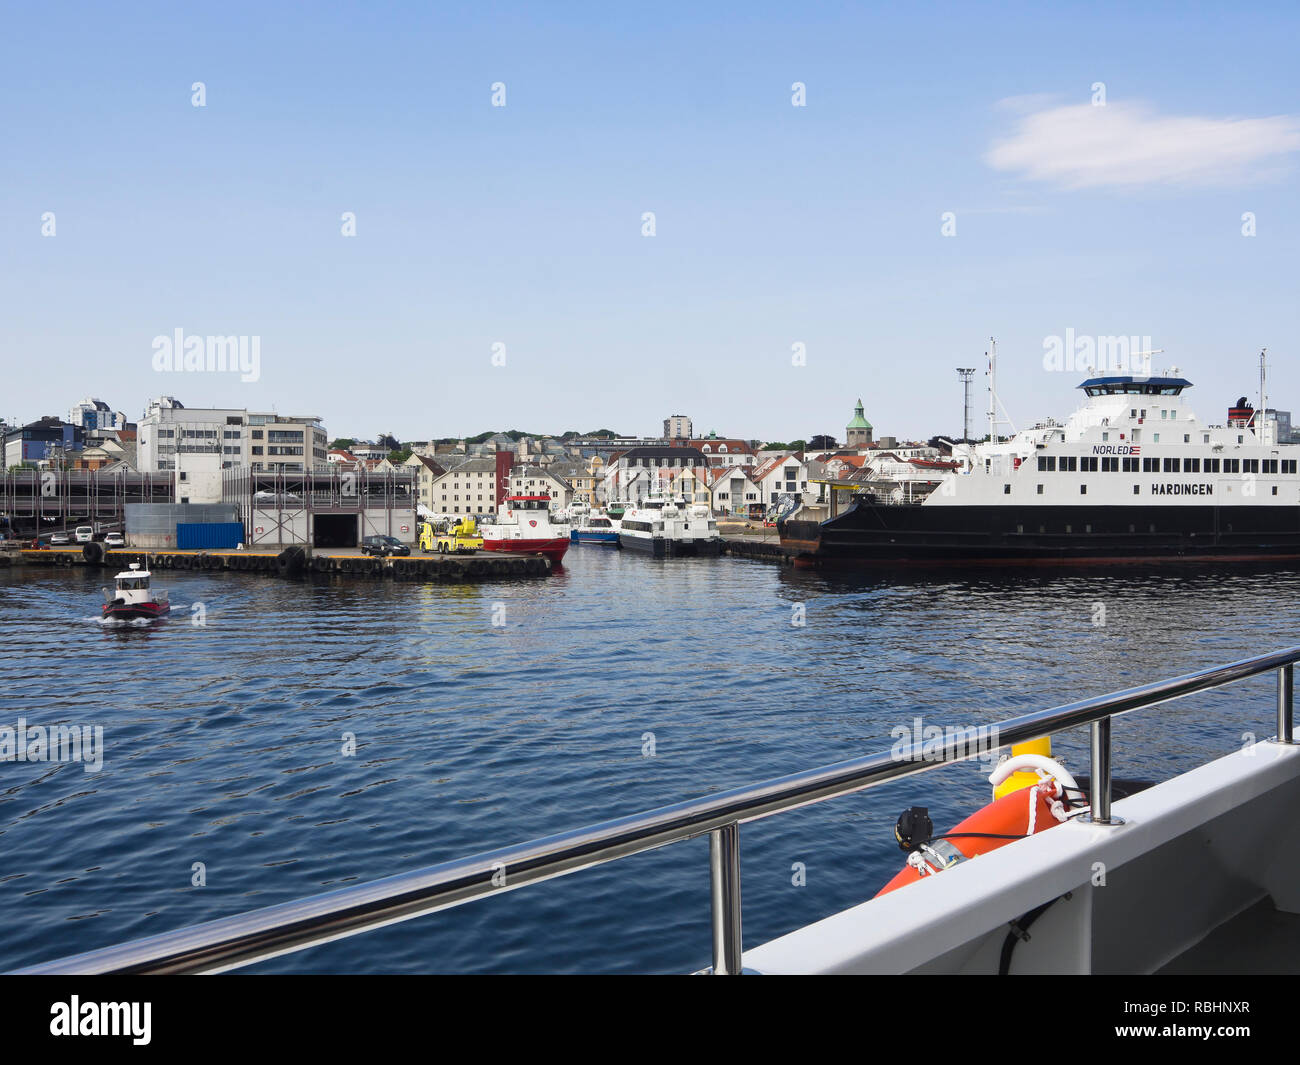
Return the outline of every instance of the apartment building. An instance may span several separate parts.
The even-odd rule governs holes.
[[[430,485],[430,502],[423,504],[435,513],[453,515],[476,515],[496,513],[497,464],[495,458],[470,458],[433,479]]]
[[[509,489],[511,495],[546,495],[551,498],[554,509],[567,508],[574,500],[574,492],[571,483],[552,469],[536,465],[513,466],[509,476]]]
[[[68,422],[85,430],[120,430],[126,428],[127,422],[124,413],[112,410],[106,402],[93,397],[88,397],[70,409]]]
[[[440,512],[434,501],[437,481],[448,472],[446,467],[432,458],[422,454],[412,454],[404,465],[416,473],[415,488],[416,503],[435,513]]]
[[[665,440],[680,439],[690,439],[693,434],[693,427],[691,419],[684,415],[673,415],[663,421],[663,436]]]

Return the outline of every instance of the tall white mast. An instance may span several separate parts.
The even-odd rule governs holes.
[[[996,340],[990,337],[990,348],[987,354],[989,362],[988,377],[988,390],[989,400],[988,411],[990,443],[996,443],[999,435],[998,429],[1003,419],[1012,431],[1009,435],[1014,436],[1016,431],[1014,423],[1006,413],[1005,407],[1001,405],[996,389]],[[999,407],[1004,418],[999,418]]]
[[[994,445],[997,441],[997,418],[996,409],[997,405],[996,386],[996,341],[991,336],[988,357],[988,408],[989,430],[989,443]]]
[[[1266,348],[1261,349],[1259,371],[1260,375],[1259,408],[1256,418],[1256,435],[1259,443],[1269,443],[1264,436],[1268,422],[1267,413],[1266,371]]]

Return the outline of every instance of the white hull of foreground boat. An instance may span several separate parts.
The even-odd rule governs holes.
[[[1245,933],[1266,926],[1300,929],[1300,820],[1300,747],[1268,741],[1217,760],[1115,803],[1112,812],[1126,823],[1107,827],[1075,820],[968,861],[744,952],[744,968],[763,973],[998,973],[1011,922],[1052,901],[1034,924],[1030,939],[1015,944],[1010,973],[1143,973],[1191,968],[1179,964],[1193,952],[1217,973],[1295,971],[1297,957],[1273,937]]]

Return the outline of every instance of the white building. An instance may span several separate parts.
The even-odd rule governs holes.
[[[88,397],[71,408],[68,419],[69,423],[80,427],[84,430],[120,430],[125,428],[127,423],[125,414],[119,411],[114,411],[103,401],[92,397]]]
[[[809,485],[810,478],[808,464],[798,452],[770,457],[757,466],[747,471],[752,481],[759,487],[760,501],[769,507],[777,502],[782,495],[800,496],[806,503],[817,497],[816,485],[810,492]]]
[[[387,457],[390,450],[382,445],[366,441],[356,441],[347,449],[360,460],[367,461],[378,461]]]
[[[706,459],[705,464],[715,467],[742,466],[754,466],[758,460],[751,446],[747,441],[710,436],[694,442],[692,446],[698,449]]]
[[[492,514],[496,513],[496,458],[473,458],[461,463],[439,476],[435,476],[429,485],[429,501],[419,500],[434,513],[453,515],[473,515]]]
[[[616,454],[605,468],[602,497],[608,502],[639,502],[651,491],[671,485],[671,480],[683,469],[708,466],[704,456],[697,448],[681,446],[638,446]]]
[[[711,468],[712,484],[712,506],[715,513],[722,515],[747,516],[750,506],[763,503],[760,487],[751,479],[752,467],[744,466],[732,466],[721,468]]]
[[[245,467],[257,472],[303,473],[327,462],[327,436],[319,418],[250,412],[244,409],[186,408],[172,397],[161,397],[151,403],[137,426],[137,469],[146,473],[175,472],[178,502],[204,503],[221,501],[221,470]]]
[[[525,465],[512,468],[509,478],[509,492],[513,495],[548,495],[553,502],[552,509],[565,509],[574,501],[574,489],[568,481],[540,466]]]

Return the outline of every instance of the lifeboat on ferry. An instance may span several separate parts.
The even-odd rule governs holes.
[[[879,891],[877,897],[1013,842],[1047,830],[1067,821],[1082,805],[1082,793],[1073,777],[1057,762],[1042,754],[1019,754],[1000,764],[989,779],[995,790],[994,800],[947,832],[936,836],[926,808],[914,806],[901,815],[894,831],[899,845],[909,855],[905,867]]]

